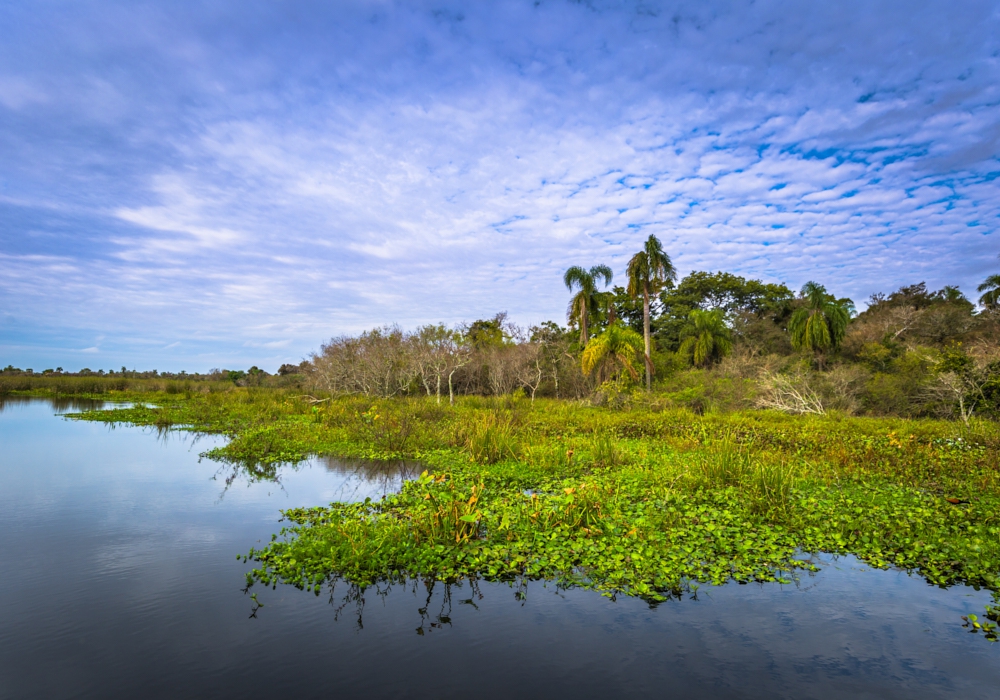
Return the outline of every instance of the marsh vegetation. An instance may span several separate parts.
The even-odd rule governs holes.
[[[265,479],[279,463],[298,463],[313,455],[421,461],[427,471],[380,500],[284,511],[287,526],[268,545],[248,552],[248,585],[285,583],[314,591],[341,580],[360,587],[412,579],[522,582],[539,579],[657,602],[703,583],[781,581],[811,566],[809,553],[853,554],[874,567],[899,567],[940,586],[963,584],[1000,591],[1000,428],[993,419],[1000,408],[1000,311],[989,279],[979,309],[952,286],[933,293],[920,284],[872,297],[865,312],[813,282],[795,296],[788,288],[722,273],[693,273],[675,285],[672,263],[653,237],[630,263],[628,288],[599,289],[613,278],[606,266],[567,270],[569,329],[552,322],[522,330],[501,315],[454,328],[427,326],[408,333],[393,327],[333,339],[303,363],[270,375],[257,369],[190,376],[40,376],[10,369],[0,376],[0,393],[95,395],[137,401],[131,407],[81,413],[86,419],[226,434],[230,442],[205,454]],[[998,606],[968,624],[995,641]]]
[[[955,421],[852,417],[840,414],[807,416],[765,411],[697,414],[654,395],[636,398],[619,408],[520,396],[458,398],[453,406],[439,405],[433,397],[378,399],[363,396],[317,397],[279,389],[234,388],[191,397],[163,394],[146,397],[156,404],[81,414],[86,419],[145,425],[174,425],[230,435],[230,442],[206,454],[235,464],[262,465],[301,461],[311,454],[418,459],[427,471],[380,500],[283,511],[287,526],[270,544],[247,553],[249,584],[286,583],[316,592],[338,580],[362,587],[411,579],[517,581],[539,579],[658,601],[704,583],[790,580],[796,570],[812,568],[809,552],[854,554],[874,567],[899,567],[942,587],[960,583],[996,591],[1000,585],[1000,428],[990,420]],[[993,638],[996,608],[976,622]]]

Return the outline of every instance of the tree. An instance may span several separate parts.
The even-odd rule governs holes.
[[[491,319],[487,320],[477,320],[467,326],[464,330],[465,337],[476,350],[484,350],[505,345],[510,339],[508,329],[504,326],[508,325],[506,312],[500,312]]]
[[[927,398],[936,399],[950,410],[957,411],[959,417],[967,425],[977,409],[983,408],[988,411],[997,407],[997,399],[1000,395],[1000,360],[995,353],[978,353],[974,355],[967,354],[960,344],[954,344],[943,351],[937,363],[935,381],[928,387]]]
[[[662,314],[653,320],[653,333],[662,345],[672,350],[677,350],[683,340],[682,333],[689,322],[690,312],[695,309],[707,310],[722,309],[726,322],[734,329],[736,339],[746,341],[753,337],[754,344],[773,346],[782,344],[778,338],[784,338],[784,326],[796,295],[784,285],[745,278],[726,272],[714,272],[694,271],[683,278],[677,285],[666,288],[659,296],[662,306]]]
[[[564,275],[564,283],[571,292],[578,286],[579,290],[572,298],[568,308],[567,315],[570,320],[577,319],[580,327],[580,346],[585,346],[588,340],[588,317],[598,309],[600,298],[597,286],[599,278],[604,280],[604,286],[611,284],[613,273],[607,265],[596,265],[587,270],[579,266],[574,266],[567,269]]]
[[[540,349],[539,362],[544,372],[552,378],[554,396],[560,399],[560,374],[569,363],[575,370],[576,362],[569,351],[572,340],[571,332],[550,321],[546,321],[539,325],[530,328],[530,342],[538,345]]]
[[[850,319],[849,300],[837,300],[820,284],[810,281],[803,286],[801,295],[806,303],[792,314],[788,326],[793,347],[798,350],[807,350],[816,354],[822,367],[823,354],[838,347],[843,339]]]
[[[1000,273],[988,276],[985,281],[977,287],[977,291],[985,293],[979,298],[979,303],[985,307],[994,310],[1000,309]]]
[[[581,366],[584,374],[589,375],[596,371],[598,380],[602,382],[617,374],[630,376],[633,380],[639,379],[636,365],[643,346],[643,338],[631,329],[616,323],[610,325],[604,332],[594,338],[584,351],[581,360]]]
[[[634,299],[641,295],[643,302],[643,323],[644,357],[647,390],[651,389],[652,370],[650,330],[650,296],[657,293],[676,278],[676,272],[669,257],[663,250],[659,240],[652,233],[645,243],[642,250],[630,259],[627,270],[628,282],[627,293]]]
[[[683,332],[684,339],[680,347],[681,354],[687,357],[692,364],[700,367],[722,359],[732,351],[732,345],[729,328],[725,325],[723,311],[719,309],[705,311],[696,309],[690,313],[688,325]]]
[[[421,326],[409,339],[412,346],[413,361],[417,366],[420,378],[428,396],[432,395],[432,382],[436,398],[436,403],[441,404],[442,378],[448,375],[450,399],[453,404],[453,393],[450,382],[451,377],[457,369],[464,365],[467,353],[462,352],[463,339],[461,332],[449,329],[442,324]]]

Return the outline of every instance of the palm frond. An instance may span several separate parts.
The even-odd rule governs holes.
[[[574,285],[584,289],[593,285],[593,278],[585,269],[579,266],[572,266],[565,271],[563,281],[569,291],[573,291]]]
[[[589,272],[591,277],[595,282],[603,277],[605,287],[611,284],[613,277],[613,271],[606,265],[601,264],[591,267]]]

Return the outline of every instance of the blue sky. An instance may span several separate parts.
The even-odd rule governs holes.
[[[798,287],[812,278],[861,303],[869,294],[924,280],[932,287],[958,283],[967,294],[1000,264],[1000,6],[995,2],[534,2],[34,2],[0,3],[0,363],[26,367],[204,369],[297,362],[329,337],[385,324],[455,323],[507,311],[516,322],[562,321],[568,297],[559,277],[567,265],[607,263],[621,276],[629,257],[651,232],[660,237],[679,270],[726,270]]]

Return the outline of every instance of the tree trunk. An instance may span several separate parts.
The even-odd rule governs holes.
[[[454,405],[454,395],[452,381],[452,377],[455,372],[457,368],[452,370],[449,374],[448,381],[449,397],[449,401],[450,405]]]
[[[441,398],[441,374],[440,371],[437,375],[436,392],[436,403],[440,406]]]
[[[580,307],[581,344],[581,346],[586,346],[588,339],[587,309],[585,300],[581,298]]]
[[[645,354],[644,359],[647,391],[651,391],[651,366],[652,366],[650,353],[651,349],[650,314],[650,310],[649,289],[648,284],[644,284],[643,290],[644,336],[644,340]]]

